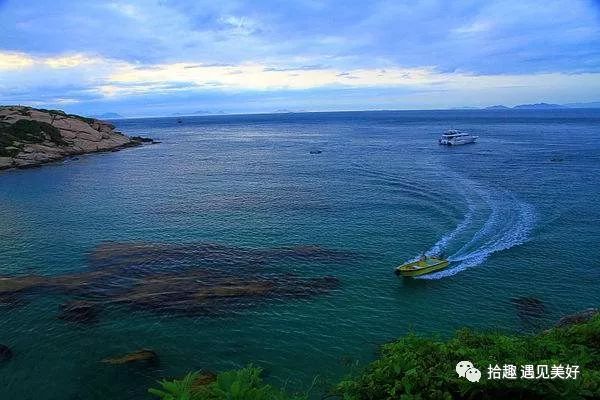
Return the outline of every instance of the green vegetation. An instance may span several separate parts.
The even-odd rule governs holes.
[[[38,111],[45,112],[51,115],[58,115],[66,117],[67,115],[64,111],[60,110],[48,109],[37,109]]]
[[[556,328],[534,336],[517,336],[494,333],[477,333],[467,330],[460,330],[454,337],[446,342],[424,338],[411,334],[397,341],[383,346],[380,358],[375,361],[358,377],[341,382],[337,387],[344,399],[508,399],[550,399],[554,398],[581,399],[600,398],[600,316],[596,317],[589,322],[560,329]],[[515,365],[519,370],[521,365],[578,365],[581,372],[576,380],[570,379],[509,379],[488,380],[488,366],[502,366],[506,364]],[[482,378],[477,384],[458,377],[454,367],[461,360],[468,360],[481,370]]]
[[[97,119],[82,116],[74,114],[67,114],[67,117],[75,118],[80,120],[90,125],[92,125],[96,120]],[[114,125],[112,125],[110,126],[114,128]]]
[[[35,109],[42,112],[45,112],[53,116],[58,116],[74,118],[78,119],[91,125],[92,123],[96,121],[96,119],[82,116],[74,114],[68,114],[65,112],[61,110],[49,109]]]
[[[164,381],[159,382],[161,389],[148,389],[150,393],[164,400],[299,400],[306,399],[306,397],[292,397],[270,385],[264,383],[260,377],[262,370],[256,367],[250,366],[239,370],[225,372],[216,376],[214,380],[206,383],[200,382],[202,376],[198,373],[189,374],[181,380]]]
[[[22,143],[40,143],[49,138],[49,140],[59,145],[63,145],[67,144],[63,140],[59,129],[45,122],[31,120],[21,119],[12,124],[4,123],[0,123],[0,156],[14,156],[19,152]]]
[[[346,378],[332,390],[330,397],[346,400],[491,399],[600,399],[600,314],[587,322],[550,330],[534,336],[507,335],[496,333],[476,333],[469,330],[459,330],[452,339],[445,341],[426,338],[411,334],[396,341],[383,346],[380,357],[369,365],[360,375]],[[250,367],[240,370],[219,374],[214,382],[204,386],[194,386],[197,375],[192,374],[181,380],[161,382],[162,390],[154,389],[149,391],[165,400],[270,399],[292,399],[282,392],[261,382],[259,369]],[[579,365],[578,379],[520,379],[520,365],[568,365]],[[457,376],[455,369],[456,363],[467,359],[481,370],[481,380],[473,383]],[[488,379],[488,367],[493,366],[513,365],[517,366],[517,379]]]

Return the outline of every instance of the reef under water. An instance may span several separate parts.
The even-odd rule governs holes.
[[[34,274],[0,277],[0,298],[4,304],[19,304],[26,296],[56,293],[72,296],[70,300],[60,305],[58,318],[73,322],[93,322],[97,320],[101,309],[113,305],[124,305],[131,308],[166,314],[207,315],[222,315],[234,312],[240,308],[255,306],[261,303],[286,299],[305,298],[327,293],[339,287],[339,280],[331,275],[303,277],[293,273],[283,273],[267,268],[272,264],[291,260],[311,262],[336,262],[347,261],[357,256],[351,252],[331,249],[315,246],[295,246],[260,249],[239,247],[208,243],[173,244],[128,242],[124,243],[111,242],[100,244],[89,255],[89,265],[84,271],[52,276]]]

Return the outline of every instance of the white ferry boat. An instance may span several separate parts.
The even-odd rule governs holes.
[[[471,143],[475,143],[479,136],[474,136],[467,133],[464,133],[458,130],[452,129],[447,131],[443,134],[439,140],[439,144],[452,146],[457,145],[461,145]]]

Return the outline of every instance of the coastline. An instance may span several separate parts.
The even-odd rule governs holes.
[[[93,118],[89,118],[56,110],[37,109],[23,106],[0,106],[0,170],[33,168],[75,156],[102,152],[117,151],[146,144],[159,143],[152,139],[138,136],[128,136],[119,131],[110,123]]]

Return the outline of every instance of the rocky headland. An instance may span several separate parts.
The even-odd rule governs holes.
[[[38,109],[22,106],[0,106],[0,169],[35,167],[45,163],[61,160],[66,157],[88,153],[117,150],[153,142],[153,140],[139,137],[128,137],[116,129],[114,125],[100,120],[66,113],[59,110],[52,110]]]

